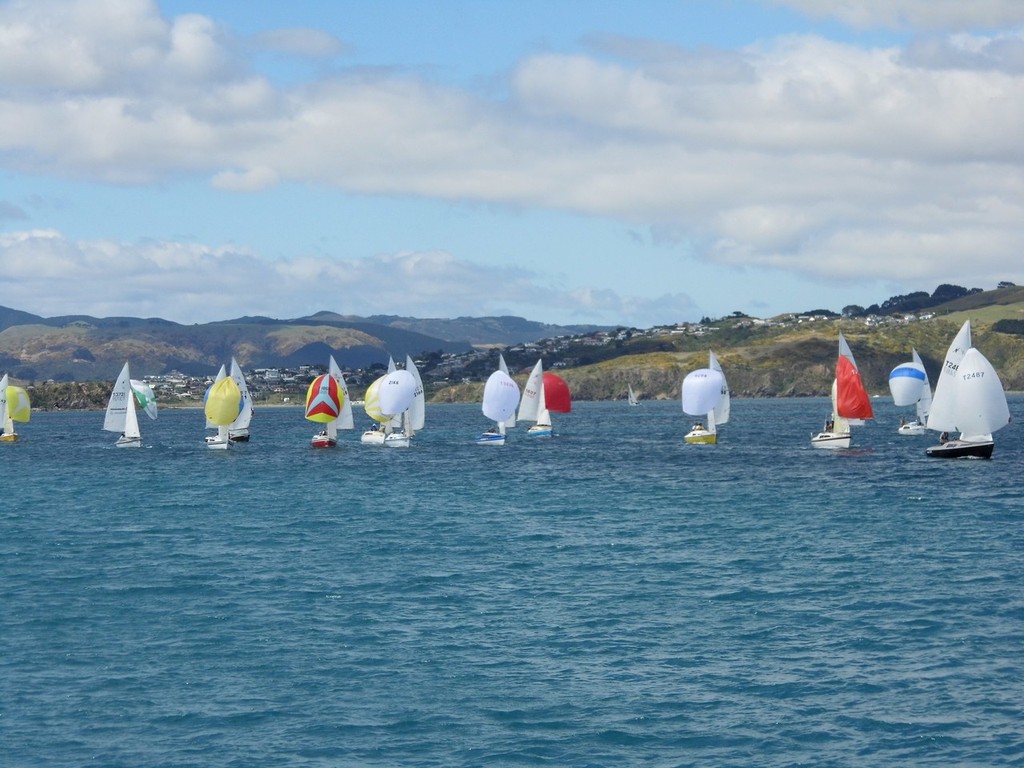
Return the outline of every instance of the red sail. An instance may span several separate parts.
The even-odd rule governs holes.
[[[548,410],[554,412],[567,413],[571,411],[571,396],[567,383],[560,377],[552,373],[545,371],[543,375],[545,406]]]
[[[852,362],[846,356],[840,355],[837,360],[836,377],[837,387],[836,410],[839,416],[849,419],[873,419],[872,407],[859,373]]]

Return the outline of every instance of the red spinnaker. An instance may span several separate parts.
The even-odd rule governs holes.
[[[836,409],[839,416],[849,419],[873,419],[873,410],[867,393],[859,373],[854,365],[847,357],[840,355],[837,361],[836,373],[837,389],[837,396]]]
[[[560,377],[550,372],[544,371],[543,376],[545,406],[549,411],[563,413],[571,412],[571,396],[567,383]]]

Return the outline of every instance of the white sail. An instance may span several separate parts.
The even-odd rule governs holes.
[[[920,398],[927,376],[922,365],[914,362],[908,362],[896,366],[891,372],[889,378],[889,386],[895,406],[905,406],[916,404]]]
[[[482,403],[482,412],[488,418],[498,423],[500,427],[507,426],[508,420],[514,416],[520,398],[519,385],[506,373],[499,370],[492,373],[485,384]]]
[[[941,432],[959,431],[957,415],[957,391],[958,369],[967,351],[972,347],[970,321],[968,320],[962,326],[948,349],[937,381],[927,422],[927,428]]]
[[[416,380],[411,372],[404,370],[397,370],[386,375],[381,382],[377,393],[379,405],[382,414],[393,416],[401,416],[412,404],[416,390]]]
[[[955,429],[961,431],[961,439],[970,442],[992,439],[992,433],[1009,424],[1010,416],[1004,390],[997,374],[991,364],[980,351],[972,347],[965,354],[960,364],[955,384],[957,417]]]
[[[509,370],[503,357],[499,352],[499,366],[498,370],[511,377]],[[503,425],[505,427],[511,428],[516,426],[516,418],[515,411],[508,418],[504,420]],[[518,385],[515,386],[518,393]]]
[[[402,417],[402,412],[392,414],[393,418],[388,422],[387,427],[390,429],[396,429],[401,427]],[[389,362],[387,370],[387,376],[397,371],[397,367],[396,364],[392,356],[389,356]]]
[[[249,426],[254,412],[251,397],[242,371],[234,357],[232,357],[231,362],[230,375],[235,382],[241,394],[242,400],[241,409],[238,416],[234,422],[229,426],[229,430],[246,430]]]
[[[405,433],[411,437],[415,431],[423,430],[425,423],[425,395],[422,380],[417,367],[411,357],[407,355],[406,362],[406,371],[412,374],[416,385],[413,400],[405,415]]]
[[[634,406],[640,404],[631,385],[627,383],[627,401],[629,405]]]
[[[839,415],[837,406],[838,392],[838,382],[834,378],[831,389],[832,415],[832,427],[830,431],[835,434],[850,433],[850,423],[864,423],[860,420],[849,420]]]
[[[717,425],[726,424],[729,420],[731,409],[731,401],[729,388],[724,373],[718,360],[713,352],[709,350],[709,368],[719,372],[722,376],[721,394],[719,399],[714,408],[714,420]]]
[[[932,399],[932,392],[930,383],[922,361],[916,350],[912,348],[912,360],[914,364],[919,365],[924,373],[924,381],[919,398],[916,403],[916,412],[918,420],[921,424],[926,424],[928,416],[930,412]]]
[[[134,406],[134,396],[132,392],[130,380],[129,364],[126,362],[118,375],[110,395],[103,425],[103,430],[119,433],[123,433],[126,437],[135,438],[139,437],[139,429]],[[129,412],[131,412],[133,425],[129,422]],[[129,426],[134,426],[133,433],[129,433]]]
[[[681,389],[681,402],[683,411],[692,416],[705,416],[713,411],[721,397],[724,378],[720,372],[709,368],[694,370],[684,378]]]
[[[538,360],[529,377],[523,390],[522,397],[520,401],[517,419],[521,421],[534,421],[540,424],[550,424],[550,416],[545,405],[542,361]]]
[[[344,400],[341,411],[337,420],[328,426],[329,430],[346,429],[354,429],[354,420],[351,401],[346,383],[343,374],[332,355],[329,360],[329,374],[337,380],[340,389],[344,396]]]
[[[0,428],[3,434],[11,434],[14,430],[13,422],[10,416],[7,403],[8,374],[5,373],[0,380]]]
[[[220,381],[227,376],[226,366],[222,365],[210,388],[207,389],[207,396],[213,385]],[[218,425],[213,422],[208,418],[206,420],[206,429],[218,429]]]

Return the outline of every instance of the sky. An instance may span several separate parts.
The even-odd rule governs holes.
[[[1019,0],[435,0],[246,0],[0,0],[0,305],[44,315],[138,316],[197,323],[254,315],[293,319],[320,311],[429,317],[515,315],[547,323],[647,327],[743,312],[755,316],[868,304],[946,283],[988,289],[1005,280],[1024,283],[1024,3]]]

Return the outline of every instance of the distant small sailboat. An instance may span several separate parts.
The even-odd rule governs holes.
[[[115,443],[115,447],[141,447],[142,442],[136,407],[137,402],[152,420],[157,418],[157,404],[151,388],[142,382],[130,379],[129,363],[126,361],[112,389],[104,419],[103,430],[121,433]]]
[[[941,432],[940,444],[925,449],[928,456],[940,458],[991,458],[994,448],[993,433],[1011,421],[1004,389],[993,367],[980,351],[972,346],[970,320],[964,323],[948,350],[937,383],[927,423],[928,429]],[[948,439],[947,434],[953,431],[961,433],[957,439]]]
[[[30,421],[31,408],[29,397],[26,390],[21,387],[9,384],[8,374],[4,374],[0,381],[0,442],[14,442],[20,439],[15,427],[15,422],[26,423]]]
[[[254,414],[254,410],[250,393],[244,375],[235,358],[231,357],[230,376],[235,382],[240,392],[242,403],[238,416],[229,427],[229,439],[233,442],[248,442],[250,438],[250,432],[249,427]]]
[[[229,376],[224,376],[217,381],[207,390],[204,406],[204,412],[208,422],[216,426],[218,430],[216,436],[206,437],[206,446],[212,450],[227,450],[232,444],[229,434],[230,425],[235,422],[242,408],[242,395],[234,379]]]
[[[630,406],[638,406],[640,403],[631,385],[627,383],[627,401]]]
[[[527,430],[527,437],[552,437],[553,431],[550,412],[571,413],[571,395],[567,384],[561,377],[543,370],[542,360],[538,360],[525,385],[519,407],[518,420],[536,422]]]
[[[912,361],[898,365],[891,372],[889,378],[889,387],[896,406],[916,405],[917,418],[909,422],[902,418],[897,433],[901,435],[923,435],[927,432],[926,423],[932,400],[931,387],[922,361],[916,350],[912,348]]]
[[[812,435],[811,440],[812,446],[817,448],[836,449],[849,448],[851,443],[851,426],[862,424],[864,420],[873,418],[873,411],[851,350],[844,336],[839,333],[839,353],[837,358],[835,378],[832,387],[832,414],[822,431]]]
[[[684,437],[685,442],[696,444],[717,444],[717,426],[729,421],[731,407],[729,390],[725,376],[717,359],[713,352],[709,352],[709,367],[691,372],[684,379],[681,390],[682,410],[690,416],[704,417],[705,422],[697,421]]]
[[[477,445],[504,445],[506,440],[506,427],[515,423],[515,414],[520,398],[520,391],[518,386],[508,373],[503,359],[499,354],[499,369],[492,373],[485,384],[481,407],[484,415],[495,422],[495,426],[487,430],[475,439]]]

